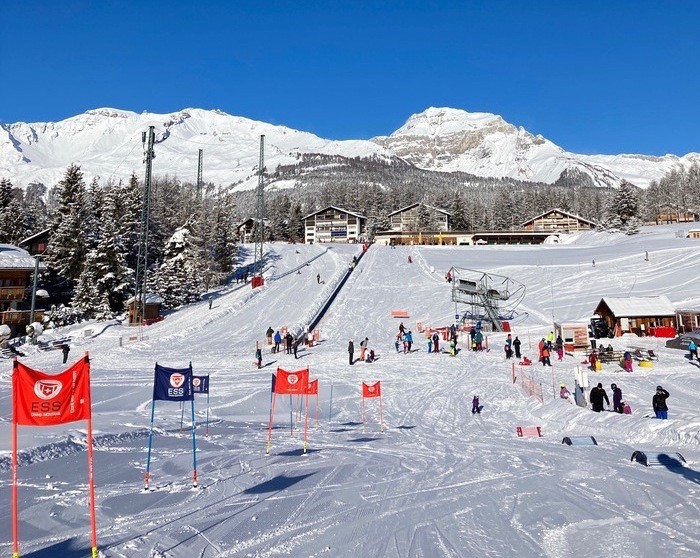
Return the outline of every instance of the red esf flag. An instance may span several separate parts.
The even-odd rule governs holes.
[[[364,398],[381,397],[381,388],[380,381],[377,381],[375,384],[369,385],[363,382],[362,385],[362,394]]]
[[[309,381],[309,368],[294,372],[287,372],[279,368],[276,374],[273,378],[273,392],[277,394],[305,395]]]
[[[318,379],[311,381],[308,384],[306,392],[307,395],[318,395]]]
[[[91,414],[90,387],[90,363],[87,355],[64,372],[56,375],[51,375],[31,369],[18,361],[14,361],[12,378],[13,394],[13,416],[16,424],[31,426],[47,426],[67,423],[90,418]]]

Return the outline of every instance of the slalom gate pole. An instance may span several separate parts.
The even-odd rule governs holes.
[[[150,463],[152,443],[153,433],[154,419],[155,399],[152,399],[152,405],[150,427],[148,444],[147,455],[147,466],[145,476],[145,483],[144,490],[149,490],[150,474]]]
[[[379,400],[380,420],[380,429],[382,433],[384,430],[383,416],[382,405],[382,397],[380,394]]]
[[[331,381],[330,397],[329,404],[329,417],[328,421],[330,426],[332,415],[332,409],[333,389],[333,382]]]
[[[97,558],[98,556],[96,529],[95,493],[94,471],[93,448],[92,420],[91,413],[91,402],[89,402],[90,412],[87,422],[87,445],[88,467],[89,500],[91,527],[92,558]],[[88,383],[89,386],[89,378]]]
[[[361,404],[362,410],[362,416],[363,434],[365,431],[365,406],[364,395],[362,395],[362,406]]]
[[[88,468],[89,500],[91,527],[91,532],[92,558],[98,558],[97,540],[96,533],[95,489],[93,447],[92,415],[91,392],[91,386],[90,369],[88,366],[88,399],[87,404],[89,409],[89,413],[87,421],[87,446]],[[89,365],[89,353],[85,352],[85,358]]]
[[[271,395],[270,420],[269,418],[268,434],[266,448],[266,454],[269,454],[270,449],[271,445],[271,436],[272,424],[276,399],[276,395],[273,391]]]
[[[308,441],[308,430],[309,400],[308,392],[305,396],[305,416],[304,437],[303,448],[303,452],[305,455],[307,451]]]
[[[293,436],[293,405],[292,396],[290,393],[289,397],[290,411],[290,436],[294,437]]]
[[[210,395],[208,390],[207,392],[207,399],[206,420],[206,425],[205,436],[207,437],[209,436],[208,425],[209,415],[210,399]]]
[[[196,428],[195,416],[194,395],[192,394],[191,404],[192,426],[192,436],[193,458],[193,487],[196,488],[198,487],[197,471],[196,448],[196,436],[195,432]],[[184,409],[184,403],[183,406]]]
[[[513,361],[512,366],[512,383],[514,384],[516,379],[515,370],[515,364]]]
[[[316,397],[316,429],[320,428],[319,427],[319,418],[320,412],[319,399],[319,395],[317,392]]]
[[[17,401],[16,402],[18,385],[17,376],[18,372],[17,367],[17,359],[13,359],[12,386],[12,401],[13,405],[12,414],[12,454],[11,458],[12,474],[12,514],[13,558],[19,558],[18,525],[18,490],[17,435],[17,415],[16,411]]]
[[[180,404],[181,410],[181,418],[179,434],[182,435],[183,430],[184,416],[184,404],[181,400]]]

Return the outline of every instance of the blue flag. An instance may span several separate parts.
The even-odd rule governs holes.
[[[209,393],[209,375],[193,375],[192,384],[194,393]]]
[[[153,394],[153,400],[180,401],[189,401],[194,399],[192,380],[193,376],[191,364],[188,368],[182,369],[174,369],[165,367],[156,363],[155,368],[155,374]]]

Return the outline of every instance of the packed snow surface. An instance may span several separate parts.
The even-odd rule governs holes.
[[[536,364],[527,371],[543,386],[543,403],[512,384],[512,367],[503,355],[504,334],[488,334],[489,352],[468,352],[461,338],[459,355],[429,354],[416,325],[447,326],[456,312],[444,274],[453,265],[507,276],[527,285],[520,318],[511,324],[525,354],[536,361],[536,344],[557,322],[587,319],[602,297],[666,295],[676,307],[699,307],[700,244],[684,237],[684,226],[661,226],[631,237],[594,232],[572,236],[559,246],[369,247],[319,325],[320,342],[293,355],[271,354],[264,337],[267,327],[300,330],[326,301],[360,246],[266,244],[266,283],[262,288],[232,284],[215,292],[211,310],[207,300],[170,312],[162,322],[139,330],[116,324],[89,324],[51,334],[73,336],[71,360],[89,351],[92,369],[98,545],[103,557],[378,557],[541,556],[696,557],[700,554],[700,422],[699,365],[655,338],[627,336],[611,340],[615,349],[653,349],[659,357],[651,369],[635,366],[631,375],[612,363],[590,376],[592,384],[617,382],[633,411],[630,416],[582,409],[557,397],[560,381],[571,388],[582,354],[569,355],[549,369]],[[21,556],[73,557],[90,555],[86,478],[85,422],[55,428],[19,427],[19,532]],[[191,439],[186,412],[182,435],[180,404],[157,401],[151,471],[153,491],[143,489],[155,362],[171,367],[193,366],[196,373],[211,375],[209,436],[205,436],[206,396],[196,396],[199,489],[193,489]],[[320,384],[318,419],[315,399],[310,400],[308,452],[302,453],[303,420],[290,432],[290,401],[277,397],[271,451],[265,456],[271,376],[278,366],[291,370],[307,367]],[[1,378],[0,554],[11,554],[10,487],[10,361],[6,361]],[[688,462],[683,468],[645,467],[629,460],[634,450],[680,452]],[[27,347],[26,365],[49,373],[64,370],[59,351],[37,352]],[[360,382],[381,381],[384,431],[380,430],[378,401],[366,400],[367,425],[361,423]],[[393,342],[400,320],[392,317],[391,310],[406,310],[411,317],[402,321],[415,337],[414,351],[397,353]],[[652,394],[659,383],[670,392],[668,421],[650,419]],[[368,337],[378,361],[349,365],[347,346]],[[570,447],[561,443],[564,436],[595,436],[599,446]],[[516,426],[541,426],[542,438],[518,439]],[[263,369],[253,366],[256,340],[264,345]],[[470,399],[478,393],[484,411],[473,417]]]

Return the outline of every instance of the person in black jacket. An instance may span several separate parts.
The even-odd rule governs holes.
[[[669,393],[661,387],[663,386],[657,386],[655,395],[653,397],[652,403],[656,418],[664,420],[668,418],[668,408],[665,400],[669,397]]]
[[[517,336],[516,336],[512,343],[515,354],[515,357],[519,359],[521,356],[520,350],[521,342]]]
[[[589,396],[590,402],[592,406],[592,410],[596,412],[600,412],[604,410],[603,402],[609,406],[610,405],[609,400],[607,394],[602,385],[602,383],[598,383],[598,384],[595,388],[591,389]]]
[[[349,360],[349,364],[352,365],[354,364],[353,360],[354,348],[354,344],[352,340],[350,340],[348,346]]]

